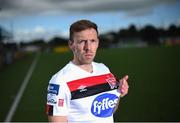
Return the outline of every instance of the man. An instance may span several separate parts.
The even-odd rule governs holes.
[[[97,63],[93,61],[99,44],[98,33],[97,25],[89,20],[79,20],[71,25],[70,30],[70,35],[69,46],[73,53],[73,59],[68,64],[52,77],[49,83],[48,89],[47,102],[47,110],[48,118],[50,122],[61,122],[76,123],[74,122],[80,123],[84,122],[85,123],[102,123],[100,122],[113,123],[113,114],[117,107],[119,102],[120,97],[125,96],[128,92],[128,85],[127,81],[128,77],[127,75],[123,78],[121,80],[117,80],[105,65],[101,63]]]

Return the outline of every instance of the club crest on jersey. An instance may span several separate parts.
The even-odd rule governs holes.
[[[113,77],[107,77],[106,81],[107,81],[111,89],[117,88],[117,86],[118,86],[115,78]]]
[[[92,103],[91,109],[91,113],[95,116],[100,117],[107,117],[112,116],[114,109],[118,101],[118,96],[114,95],[116,94],[105,93],[105,94],[100,95],[96,97]]]

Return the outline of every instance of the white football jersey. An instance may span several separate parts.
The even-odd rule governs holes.
[[[74,122],[80,123],[84,122],[85,123],[102,123],[100,122],[109,123],[113,123],[113,112],[116,105],[118,101],[120,94],[117,90],[118,86],[116,79],[114,76],[104,64],[100,63],[92,62],[93,67],[93,71],[94,72],[90,73],[82,69],[71,62],[70,62],[52,77],[49,83],[47,95],[47,114],[53,116],[67,116],[68,120],[69,123],[76,123]]]

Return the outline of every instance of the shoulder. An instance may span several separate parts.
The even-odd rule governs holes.
[[[67,64],[60,70],[51,77],[53,78],[51,78],[49,83],[57,84],[61,84],[65,82],[68,77],[68,73],[69,75],[71,73],[73,69],[71,64],[69,63]]]

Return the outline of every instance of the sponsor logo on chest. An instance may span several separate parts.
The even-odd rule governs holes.
[[[105,93],[105,94],[100,95],[96,97],[92,103],[91,108],[91,112],[94,116],[101,117],[107,117],[112,116],[114,109],[118,101],[118,96],[114,95],[116,94]]]

